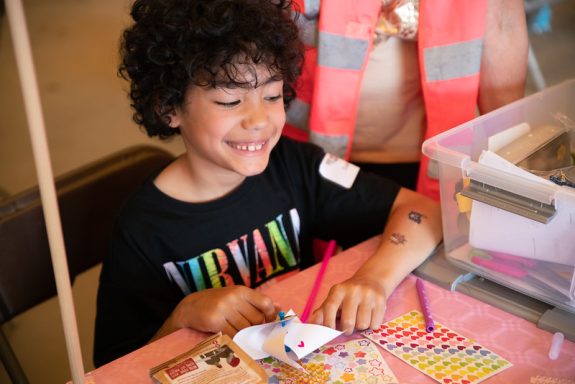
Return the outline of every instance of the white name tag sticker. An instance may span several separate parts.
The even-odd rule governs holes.
[[[359,167],[344,160],[332,154],[326,153],[320,165],[319,170],[320,175],[329,180],[347,189],[351,188],[355,180],[360,169]]]

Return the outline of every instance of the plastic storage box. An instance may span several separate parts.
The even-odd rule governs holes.
[[[575,184],[573,160],[575,149],[575,78],[520,100],[429,139],[423,143],[423,153],[431,159],[430,172],[436,172],[439,177],[445,252],[447,259],[458,267],[569,312],[575,313]]]

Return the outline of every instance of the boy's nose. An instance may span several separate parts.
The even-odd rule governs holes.
[[[248,107],[248,110],[245,117],[243,122],[243,126],[245,129],[258,130],[265,128],[268,123],[268,117],[267,112],[265,106],[258,103],[254,103]]]

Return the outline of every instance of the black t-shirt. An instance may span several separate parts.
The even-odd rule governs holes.
[[[109,254],[103,263],[98,294],[94,362],[99,366],[142,346],[153,336],[185,294],[203,289],[238,284],[255,287],[272,278],[292,270],[304,268],[313,264],[312,239],[334,239],[345,248],[382,232],[399,188],[394,182],[360,171],[349,189],[319,174],[320,164],[329,158],[318,146],[282,138],[271,154],[269,165],[263,173],[248,178],[235,190],[225,197],[206,203],[187,203],[169,197],[155,187],[152,176],[124,206],[117,221]]]

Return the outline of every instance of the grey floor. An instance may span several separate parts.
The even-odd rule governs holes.
[[[149,143],[163,147],[175,154],[184,150],[179,143],[163,144],[148,139],[131,121],[131,115],[125,95],[125,84],[115,76],[117,44],[121,29],[128,23],[128,0],[24,0],[43,109],[54,174],[58,175],[120,149],[134,144]],[[0,130],[0,197],[18,192],[37,183],[31,147],[6,16],[0,16]],[[53,299],[1,326],[15,349],[31,382],[40,384],[65,383],[70,377],[57,300]],[[552,31],[539,35],[531,33],[530,41],[547,87],[575,76],[575,0],[563,0],[553,6]],[[91,359],[92,335],[98,268],[94,268],[78,278],[73,289],[86,371],[93,369]],[[532,93],[536,90],[534,80],[529,78],[526,93]],[[9,383],[7,376],[0,366],[0,383]],[[22,289],[26,289],[26,283],[22,282]]]

